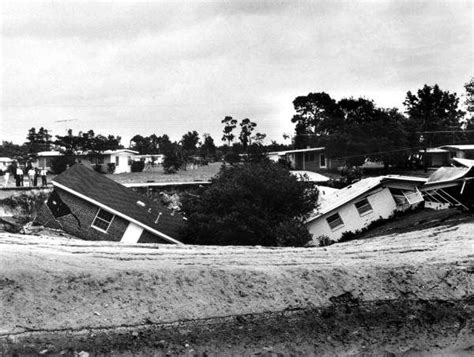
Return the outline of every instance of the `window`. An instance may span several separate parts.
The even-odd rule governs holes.
[[[334,214],[330,216],[326,219],[332,231],[333,230],[334,230],[344,225],[344,224],[339,214],[337,213]]]
[[[325,156],[324,154],[320,154],[320,167],[326,167],[326,161]]]
[[[118,166],[119,166],[119,156],[115,156],[115,165]]]
[[[355,205],[360,215],[364,214],[364,213],[372,211],[372,208],[370,204],[367,199],[364,199],[360,201],[355,203]]]
[[[110,226],[111,223],[114,217],[114,215],[100,208],[91,226],[101,231],[106,232]]]

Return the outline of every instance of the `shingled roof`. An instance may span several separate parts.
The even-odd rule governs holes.
[[[173,243],[181,243],[173,238],[177,236],[180,229],[184,224],[182,216],[177,213],[172,214],[172,211],[159,202],[152,201],[130,189],[101,174],[94,171],[81,164],[76,164],[61,174],[54,178],[52,182],[54,186],[63,189],[76,196],[115,212],[119,215],[126,219],[135,221],[146,230],[152,233],[158,232],[161,237]],[[158,223],[155,223],[159,215]]]

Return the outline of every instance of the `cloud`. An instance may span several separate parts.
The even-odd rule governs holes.
[[[27,129],[33,125],[65,130],[55,121],[67,118],[78,118],[74,128],[131,137],[135,134],[166,133],[178,138],[189,129],[210,133],[218,139],[222,116],[249,117],[259,123],[258,129],[279,140],[283,131],[291,130],[292,99],[310,92],[325,91],[336,97],[361,95],[372,98],[381,106],[401,106],[406,90],[415,90],[424,84],[439,83],[443,89],[459,91],[472,73],[472,5],[468,2],[427,2],[415,3],[400,1],[364,2],[305,1],[118,2],[105,3],[51,1],[39,4],[8,2],[2,9],[2,131],[3,135],[23,142]],[[17,129],[3,129],[7,122],[15,122]]]

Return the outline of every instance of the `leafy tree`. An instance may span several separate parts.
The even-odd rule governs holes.
[[[14,158],[18,159],[27,156],[28,152],[28,148],[24,145],[18,145],[8,141],[2,141],[2,143],[0,146],[0,156],[5,157]]]
[[[215,145],[214,140],[210,135],[210,134],[205,133],[204,136],[204,141],[200,148],[200,155],[207,159],[212,159],[214,160],[216,156],[216,151],[217,149]]]
[[[27,149],[30,154],[35,154],[42,151],[47,151],[51,148],[52,142],[51,140],[52,136],[50,135],[48,130],[42,127],[38,131],[33,127],[28,131],[27,140],[25,144]]]
[[[310,183],[300,181],[279,165],[266,160],[258,163],[249,162],[229,167],[222,166],[220,173],[212,181],[212,185],[196,195],[187,195],[183,200],[182,208],[188,220],[185,236],[185,242],[193,244],[239,245],[290,246],[302,246],[312,238],[302,223],[308,214],[315,209],[318,195],[317,189]]]
[[[244,152],[246,152],[248,146],[251,142],[251,135],[255,128],[257,124],[251,121],[247,118],[246,118],[242,120],[240,124],[241,130],[239,137],[240,142],[241,141],[243,148]]]
[[[182,147],[185,151],[190,153],[191,154],[195,154],[197,150],[197,146],[199,142],[199,135],[197,131],[189,131],[189,132],[183,135],[181,142]]]
[[[228,145],[230,146],[235,136],[232,131],[236,128],[237,120],[232,118],[231,116],[227,116],[220,122],[224,124],[223,134],[222,141],[227,141]]]
[[[186,163],[182,148],[175,142],[171,142],[168,136],[165,133],[160,139],[160,149],[161,153],[165,155],[162,165],[165,172],[169,174],[174,173],[184,167]]]
[[[138,151],[140,155],[149,154],[155,154],[159,153],[160,139],[161,138],[153,134],[147,137],[142,136],[137,134],[130,140],[131,149]]]
[[[464,134],[465,141],[470,143],[474,142],[474,76],[469,82],[465,84],[466,96],[465,103],[467,107],[467,111],[471,114],[471,118],[467,118],[464,124],[465,136]]]
[[[416,94],[408,90],[404,103],[408,117],[408,122],[412,130],[415,129],[418,134],[423,136],[427,146],[436,146],[450,143],[454,140],[452,132],[460,131],[462,128],[462,119],[465,113],[458,108],[459,104],[459,99],[456,94],[441,90],[437,84],[433,86],[429,86],[425,84],[423,88],[418,90]],[[413,146],[419,146],[419,138],[416,142],[412,137],[410,144]]]
[[[474,77],[472,78],[471,78],[469,82],[465,84],[466,95],[466,99],[465,103],[467,106],[467,111],[471,113],[474,113]]]
[[[327,152],[331,157],[344,159],[348,166],[363,164],[366,158],[383,161],[387,166],[402,161],[406,154],[400,154],[399,149],[405,147],[406,133],[403,127],[404,117],[394,109],[385,109],[376,107],[373,101],[363,98],[344,98],[337,102],[326,93],[311,93],[306,96],[297,97],[293,103],[297,113],[291,120],[296,123],[296,132],[295,143],[296,147],[315,146],[325,146]]]
[[[340,109],[335,100],[331,98],[328,94],[324,92],[318,93],[310,93],[305,96],[298,96],[293,102],[296,113],[293,117],[291,121],[296,124],[295,131],[295,148],[304,148],[307,146],[314,146],[319,145],[319,138],[333,132],[331,129],[337,128],[341,124],[342,116]]]

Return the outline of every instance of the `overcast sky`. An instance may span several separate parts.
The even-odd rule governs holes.
[[[290,120],[294,112],[292,102],[294,97],[324,90],[334,98],[363,96],[374,100],[378,106],[402,108],[407,90],[415,91],[425,84],[439,84],[442,89],[464,94],[463,86],[473,75],[474,54],[473,29],[473,1],[256,1],[104,2],[51,0],[42,2],[3,1],[1,17],[1,104],[0,139],[23,143],[29,128],[42,126],[61,136],[68,127],[76,132],[92,129],[97,133],[120,135],[125,146],[133,135],[168,134],[174,141],[190,130],[212,134],[217,144],[221,144],[222,119],[228,114],[239,120],[247,117],[256,122],[258,131],[267,134],[268,138],[283,142],[282,133],[293,133],[294,127]]]

